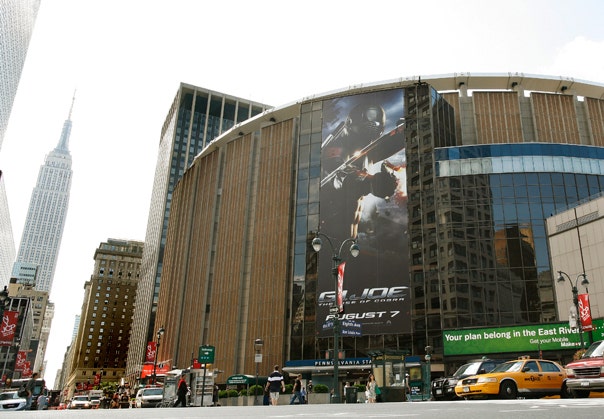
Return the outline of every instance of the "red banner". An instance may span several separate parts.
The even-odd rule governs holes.
[[[580,319],[583,331],[589,331],[593,330],[591,313],[589,299],[589,294],[579,294],[578,297]]]
[[[0,326],[0,346],[10,346],[12,343],[15,335],[19,313],[18,311],[8,311],[8,310],[3,313],[2,323]]]
[[[141,374],[141,378],[144,378],[148,376],[153,376],[153,372],[154,366],[153,364],[143,364]],[[166,363],[158,363],[156,369],[156,374],[159,375],[165,375],[169,370],[170,372],[170,365]]]
[[[94,385],[97,386],[100,384],[101,380],[101,376],[100,374],[96,374],[94,380]]]
[[[27,352],[25,351],[18,351],[16,358],[15,367],[15,371],[22,371],[25,369],[25,365],[27,356]]]
[[[345,266],[346,262],[342,262],[338,267],[337,288],[336,302],[338,309],[339,314],[344,312],[343,293],[343,288],[344,276]]]
[[[22,378],[28,378],[32,376],[32,372],[30,363],[29,361],[25,361],[24,364],[24,368],[21,375]]]
[[[147,346],[145,362],[148,363],[154,363],[155,359],[156,351],[156,342],[152,341],[148,342]]]

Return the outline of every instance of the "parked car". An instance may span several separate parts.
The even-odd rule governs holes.
[[[163,397],[163,387],[146,387],[138,390],[135,399],[135,406],[138,408],[155,407],[162,401]]]
[[[90,408],[92,409],[96,409],[100,407],[101,399],[99,396],[91,396],[90,399]]]
[[[68,406],[68,409],[90,409],[91,407],[90,400],[88,395],[75,395],[71,400]]]
[[[454,372],[452,376],[438,378],[432,381],[431,388],[432,398],[435,400],[453,400],[458,398],[455,392],[455,386],[459,380],[471,376],[489,372],[496,366],[504,362],[503,360],[483,359],[475,360],[461,366]]]
[[[99,408],[101,403],[101,399],[103,396],[103,391],[101,390],[90,390],[88,394],[89,396],[91,409],[95,409]]]
[[[489,373],[472,376],[459,380],[455,388],[456,396],[464,398],[486,398],[495,396],[504,399],[515,399],[520,394],[525,397],[541,397],[549,395],[559,395],[563,397],[568,397],[566,382],[567,375],[565,369],[556,362],[547,360],[525,358],[499,364]]]
[[[580,359],[572,362],[566,365],[567,375],[567,386],[573,397],[583,398],[589,396],[591,391],[604,391],[604,341],[598,341],[591,344],[590,346]]]
[[[9,391],[7,392],[0,393],[0,411],[13,411],[24,410],[27,402],[25,398],[19,396],[17,391]]]

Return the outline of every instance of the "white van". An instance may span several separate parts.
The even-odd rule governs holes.
[[[155,407],[162,401],[163,397],[163,387],[146,387],[138,390],[135,399],[135,406],[138,408]]]

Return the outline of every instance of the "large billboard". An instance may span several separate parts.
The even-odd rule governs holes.
[[[480,355],[511,352],[535,352],[547,350],[581,349],[581,337],[577,328],[571,328],[568,323],[556,323],[552,324],[532,325],[456,330],[443,330],[443,343],[444,355]],[[604,336],[604,327],[602,319],[594,320],[594,330],[591,336],[592,340],[601,340]],[[587,341],[589,335],[585,332],[582,337]]]
[[[345,264],[342,287],[344,310],[339,316],[355,326],[354,336],[360,335],[411,332],[409,315],[410,307],[409,272],[408,265],[406,169],[404,129],[404,90],[398,89],[331,99],[323,102],[323,117],[321,154],[320,233],[329,237],[333,248],[323,239],[323,250],[319,252],[319,270],[317,320],[317,329],[321,335],[329,335],[332,316],[329,309],[334,306],[337,283],[332,264],[333,254],[340,254]],[[339,248],[349,238],[357,240],[361,252],[355,259],[349,252],[350,242]]]

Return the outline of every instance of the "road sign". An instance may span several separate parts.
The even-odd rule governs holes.
[[[340,333],[344,336],[362,336],[362,324],[358,322],[350,320],[346,320],[341,322],[342,329]]]
[[[199,347],[198,358],[198,362],[205,364],[209,364],[214,363],[215,350],[215,346],[204,345]]]
[[[331,320],[327,320],[329,321],[325,321],[322,326],[323,330],[330,329],[334,327],[334,322]]]

